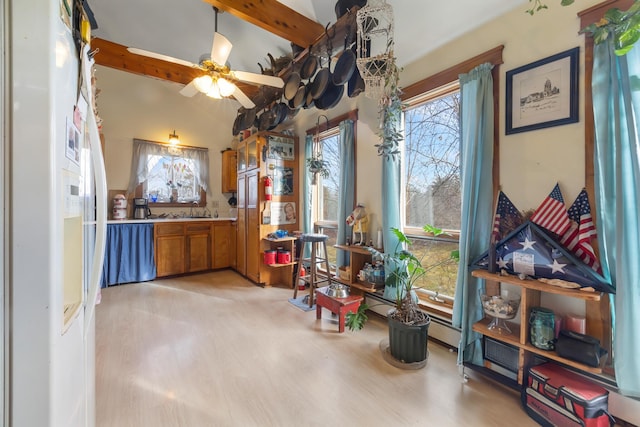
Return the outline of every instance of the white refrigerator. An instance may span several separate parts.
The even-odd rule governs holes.
[[[64,9],[65,0],[1,0],[6,17],[3,28],[6,53],[5,66],[8,84],[3,87],[3,99],[9,100],[3,121],[7,125],[5,143],[9,153],[5,175],[9,209],[4,221],[5,241],[8,248],[4,264],[9,265],[7,286],[8,332],[4,353],[8,361],[5,377],[5,420],[13,426],[92,426],[95,422],[95,306],[98,298],[106,229],[106,183],[98,129],[92,107],[91,70],[90,56],[77,51]]]

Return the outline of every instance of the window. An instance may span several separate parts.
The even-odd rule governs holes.
[[[143,196],[153,203],[182,202],[191,202],[200,200],[200,193],[195,171],[196,166],[193,160],[184,158],[176,155],[149,155],[147,161],[148,176],[143,185]]]
[[[404,113],[404,128],[405,136],[403,168],[404,190],[404,230],[407,235],[412,236],[412,250],[428,270],[419,284],[424,296],[436,301],[453,303],[457,273],[457,264],[450,259],[451,251],[457,249],[457,238],[460,228],[461,196],[460,163],[460,94],[457,82],[444,87],[407,101],[408,106]],[[427,224],[446,230],[450,235],[446,238],[439,238],[427,235],[422,229]]]
[[[436,259],[444,259],[458,247],[461,202],[460,157],[459,149],[460,139],[459,118],[460,96],[458,76],[483,63],[494,64],[492,71],[494,98],[494,117],[499,117],[499,106],[500,68],[503,46],[499,46],[415,83],[403,88],[403,100],[408,106],[405,111],[405,147],[403,155],[404,172],[403,176],[404,218],[403,229],[413,242],[411,249],[418,256],[425,254],[423,265],[434,265]],[[451,262],[444,271],[441,266],[432,269],[421,284],[426,290],[418,292],[424,307],[430,311],[435,310],[440,314],[450,316],[457,276],[457,263]],[[431,236],[421,229],[426,224],[444,229],[450,234],[444,238]],[[493,160],[494,180],[492,184],[494,195],[498,190],[497,178],[499,174],[498,155]],[[494,120],[493,153],[498,153],[498,121]]]
[[[322,158],[329,173],[324,177],[317,173],[316,184],[311,186],[310,202],[311,220],[314,232],[321,233],[328,236],[327,245],[327,257],[330,263],[334,268],[338,262],[338,252],[334,246],[338,241],[344,243],[343,236],[338,237],[338,232],[347,229],[346,225],[342,226],[353,206],[349,206],[354,203],[356,183],[356,165],[355,152],[358,111],[354,110],[329,120],[324,116],[319,116],[315,126],[307,130],[307,134],[320,142]],[[351,187],[345,189],[340,187],[341,174],[350,182]],[[345,208],[348,206],[348,212],[341,218],[340,210],[342,203],[346,203]],[[340,170],[346,161],[351,165],[344,171]],[[345,141],[341,139],[341,128],[343,129]],[[346,155],[348,159],[341,159],[342,155]]]
[[[136,197],[143,197],[148,199],[151,204],[161,204],[165,206],[182,206],[186,203],[196,203],[200,206],[206,206],[206,192],[209,180],[209,168],[208,149],[195,147],[175,147],[156,142],[134,139],[134,144],[132,164],[133,169],[129,186],[129,192],[135,191]]]
[[[314,224],[314,229],[318,232],[329,236],[327,243],[327,247],[328,257],[330,265],[335,266],[336,262],[336,250],[333,246],[337,243],[337,223],[340,170],[339,129],[335,127],[319,135],[322,148],[322,155],[330,174],[326,178],[318,174],[317,183],[312,189],[312,221]]]

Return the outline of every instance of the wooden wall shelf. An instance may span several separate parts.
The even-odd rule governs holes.
[[[520,324],[508,322],[509,327],[514,332],[510,334],[500,334],[488,329],[490,319],[484,318],[472,326],[474,331],[498,341],[517,347],[519,352],[518,363],[517,381],[521,386],[524,381],[524,374],[530,365],[534,363],[534,356],[540,356],[586,372],[600,374],[604,371],[599,367],[592,367],[561,357],[554,351],[546,351],[533,346],[530,342],[529,335],[529,319],[531,307],[540,306],[542,293],[557,294],[589,301],[599,301],[602,296],[602,292],[584,291],[576,289],[569,289],[553,286],[534,279],[522,280],[513,275],[501,275],[482,270],[472,270],[472,276],[492,281],[514,285],[522,288],[521,301],[519,315]]]

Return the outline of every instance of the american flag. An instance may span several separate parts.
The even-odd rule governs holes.
[[[591,239],[596,236],[596,229],[592,219],[588,194],[584,188],[569,209],[567,214],[571,220],[571,225],[569,229],[561,238],[560,243],[572,252],[585,263],[598,272],[601,266],[596,258],[595,252],[591,244]]]
[[[550,194],[536,210],[531,218],[531,221],[544,228],[552,232],[561,236],[565,234],[570,227],[571,223],[565,207],[563,198],[558,183],[556,185]]]
[[[492,237],[492,241],[495,242],[499,241],[505,233],[505,222],[517,219],[521,219],[521,214],[506,195],[501,190],[499,193],[493,226]]]

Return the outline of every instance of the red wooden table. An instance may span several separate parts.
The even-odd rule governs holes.
[[[338,298],[327,295],[327,293],[329,286],[316,289],[316,315],[317,319],[321,319],[322,308],[324,307],[333,313],[339,316],[339,331],[340,333],[344,332],[345,324],[345,315],[349,312],[355,312],[358,310],[360,303],[365,299],[361,296],[354,296],[350,295],[344,298]]]

